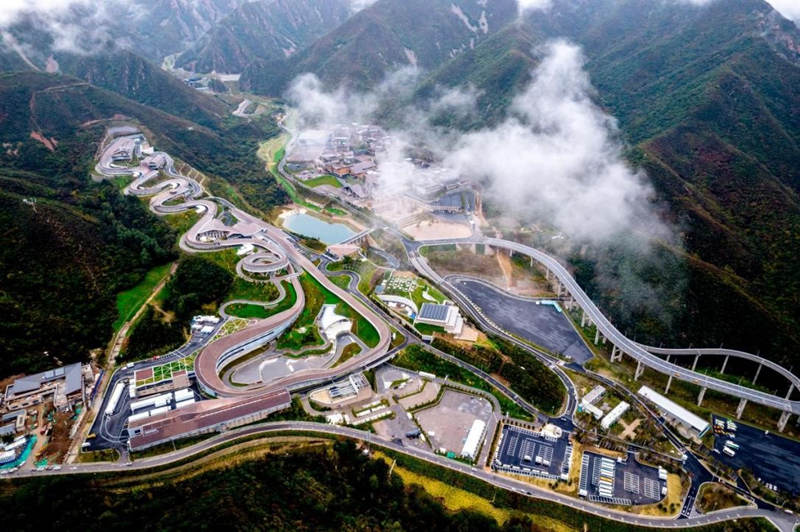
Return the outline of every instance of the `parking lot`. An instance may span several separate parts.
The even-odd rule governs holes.
[[[446,452],[453,452],[457,456],[461,453],[466,438],[475,420],[481,420],[488,426],[494,416],[491,403],[486,399],[448,389],[443,393],[439,403],[435,406],[418,411],[414,416],[435,450]]]
[[[770,432],[766,435],[765,431],[742,423],[737,420],[733,420],[737,427],[733,439],[728,435],[721,435],[715,434],[714,443],[717,458],[734,469],[747,468],[764,483],[774,484],[779,488],[795,495],[800,494],[800,443]],[[740,447],[732,458],[723,452],[723,448],[728,440]],[[715,419],[728,420],[715,415]]]
[[[560,477],[562,473],[568,472],[571,447],[568,440],[568,435],[564,434],[561,438],[556,439],[543,436],[533,431],[513,426],[505,425],[498,446],[493,466],[500,470],[516,474],[542,476],[550,478]]]
[[[666,479],[659,478],[659,469],[637,462],[633,453],[629,453],[624,461],[599,454],[585,451],[582,457],[579,489],[579,493],[594,501],[612,504],[631,505],[653,504],[663,499],[662,491],[667,483]]]
[[[533,300],[511,296],[482,282],[461,278],[453,280],[453,285],[483,311],[490,319],[509,332],[525,339],[552,352],[562,354],[581,364],[592,358],[592,354],[565,315],[551,305],[539,304]]]

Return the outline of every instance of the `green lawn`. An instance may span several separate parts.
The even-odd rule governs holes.
[[[250,318],[261,319],[268,317],[269,314],[263,306],[250,304],[234,304],[227,307],[226,312],[233,316],[250,319]]]
[[[308,273],[304,272],[299,278],[306,299],[303,311],[290,330],[285,333],[278,339],[277,346],[279,348],[296,350],[308,345],[319,345],[323,343],[314,322],[323,304],[336,304],[341,300],[321,285]]]
[[[333,368],[345,362],[353,357],[357,355],[361,352],[361,347],[355,343],[351,343],[345,347],[339,359],[334,365]]]
[[[336,177],[332,175],[323,175],[315,178],[304,181],[303,184],[309,187],[313,188],[324,185],[328,185],[336,188],[340,188],[343,186]]]
[[[243,318],[255,318],[262,319],[279,313],[290,308],[295,304],[297,296],[293,285],[287,281],[282,281],[282,285],[286,292],[286,296],[278,304],[273,307],[267,308],[258,305],[242,304],[235,304],[228,307],[227,311],[230,315]]]
[[[443,333],[446,331],[443,327],[424,323],[420,323],[413,326],[422,334],[425,335],[431,335],[436,332]]]
[[[131,289],[121,292],[117,296],[116,304],[118,313],[118,317],[113,326],[115,331],[119,330],[125,322],[133,316],[149,297],[157,285],[167,274],[171,264],[166,264],[154,268],[147,273],[142,281]]]
[[[344,275],[334,277],[330,277],[330,280],[339,287],[343,289],[343,290],[347,290],[349,285],[350,279],[348,276]]]
[[[348,305],[342,302],[336,308],[336,314],[348,316],[353,322],[354,326],[353,333],[357,336],[369,347],[375,347],[378,343],[380,339],[378,332],[375,328],[365,317],[358,313]]]

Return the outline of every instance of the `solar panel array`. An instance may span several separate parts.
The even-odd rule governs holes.
[[[448,311],[448,305],[428,303],[424,303],[420,309],[419,318],[442,321],[446,319]]]

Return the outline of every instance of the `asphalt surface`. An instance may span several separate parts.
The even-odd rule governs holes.
[[[123,462],[78,464],[66,467],[59,471],[46,470],[19,471],[13,474],[14,478],[92,473],[114,473],[122,471],[141,470],[170,464],[203,452],[220,444],[247,436],[293,430],[340,436],[360,440],[371,446],[378,446],[407,454],[429,463],[437,465],[478,478],[498,487],[539,499],[549,501],[599,516],[633,525],[659,529],[672,529],[709,524],[747,517],[764,517],[769,519],[783,530],[788,531],[796,522],[795,517],[778,512],[754,508],[735,508],[704,515],[697,515],[684,519],[679,519],[638,516],[589,503],[585,501],[536,487],[530,484],[494,474],[429,452],[378,439],[371,433],[347,427],[307,422],[292,421],[264,423],[237,428],[217,435],[192,446],[163,455],[137,460],[129,465]]]
[[[765,431],[742,423],[737,420],[733,420],[738,426],[733,437],[715,434],[714,447],[718,453],[716,457],[722,462],[737,470],[743,468],[750,470],[765,483],[775,484],[780,488],[796,495],[800,494],[800,443],[773,433],[766,434]],[[723,453],[723,447],[728,440],[740,447],[733,458]],[[714,416],[717,419],[728,419]]]
[[[491,237],[475,236],[470,238],[456,239],[446,239],[424,242],[405,242],[409,257],[419,270],[434,275],[438,283],[454,288],[429,267],[425,258],[419,255],[419,248],[425,246],[464,244],[484,244],[500,249],[505,249],[512,253],[520,253],[540,263],[549,271],[586,314],[605,338],[624,353],[661,373],[675,376],[682,380],[736,397],[795,414],[800,414],[800,401],[767,393],[703,374],[666,361],[653,353],[682,355],[697,354],[707,354],[724,355],[756,361],[769,367],[785,377],[794,385],[794,389],[800,389],[800,378],[775,363],[756,355],[739,351],[720,348],[686,349],[657,348],[640,344],[628,338],[616,328],[582,289],[566,268],[555,258],[539,250],[516,242]]]
[[[594,356],[567,318],[552,305],[542,304],[535,300],[511,295],[483,281],[460,277],[447,277],[453,286],[468,298],[499,326],[515,335],[527,340],[552,352],[561,354],[580,364],[584,363]]]

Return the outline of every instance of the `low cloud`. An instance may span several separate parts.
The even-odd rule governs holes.
[[[579,48],[559,40],[541,49],[542,60],[527,88],[513,100],[508,118],[497,127],[469,133],[460,138],[443,163],[461,174],[487,183],[489,193],[523,219],[534,217],[546,220],[575,239],[586,241],[604,241],[633,228],[644,229],[651,235],[660,235],[664,230],[651,203],[653,193],[644,175],[631,169],[623,158],[615,121],[592,102],[593,89],[583,67],[583,57]]]
[[[631,168],[624,159],[616,122],[593,102],[594,90],[583,67],[583,56],[578,46],[556,40],[537,51],[542,61],[532,74],[532,81],[513,101],[507,118],[496,126],[463,133],[446,126],[450,121],[475,114],[478,92],[473,88],[436,88],[427,102],[416,101],[393,113],[392,148],[380,158],[381,179],[378,189],[390,197],[410,184],[429,180],[428,170],[416,167],[406,159],[412,151],[424,150],[447,171],[482,185],[486,194],[522,223],[544,222],[567,235],[573,242],[604,243],[635,232],[644,239],[670,239],[671,231],[662,223],[659,211],[653,204],[654,193],[645,175]],[[294,80],[287,97],[299,110],[299,128],[329,128],[339,124],[376,122],[376,113],[411,96],[420,76],[416,69],[405,69],[394,73],[372,92],[360,93],[339,89],[329,92],[313,74],[305,74]]]
[[[549,8],[552,4],[552,0],[518,0],[518,5],[520,14],[526,11],[531,10],[544,10]]]
[[[796,0],[767,0],[771,5],[786,18],[800,24],[800,1]]]

